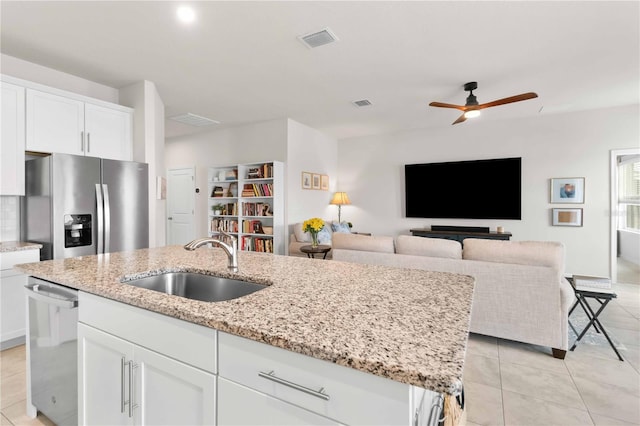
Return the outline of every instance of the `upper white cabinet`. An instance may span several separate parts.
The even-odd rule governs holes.
[[[28,88],[26,92],[26,150],[31,151],[53,153],[63,153],[121,160],[132,160],[132,113],[130,109],[116,105],[110,107],[100,104]]]
[[[55,152],[82,155],[84,154],[84,139],[83,135],[84,129],[84,103],[80,101],[27,88],[27,113],[26,122],[27,126],[26,139],[26,149],[30,151],[43,152]]]
[[[126,160],[132,160],[132,115],[130,112],[122,111],[98,105],[85,103],[85,131],[86,145],[85,147],[86,155],[103,158]]]
[[[0,159],[0,195],[25,195],[24,170],[25,148],[25,88],[5,82],[1,82],[1,136]]]

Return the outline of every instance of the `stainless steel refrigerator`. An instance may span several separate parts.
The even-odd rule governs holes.
[[[112,160],[64,154],[53,154],[49,156],[28,160],[25,165],[26,193],[21,202],[21,240],[42,243],[41,260],[58,259],[87,255],[131,250],[148,247],[149,241],[148,218],[148,165],[144,163]]]

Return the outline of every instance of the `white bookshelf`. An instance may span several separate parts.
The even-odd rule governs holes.
[[[220,236],[220,229],[238,237],[238,246],[240,250],[267,252],[278,254],[285,254],[284,191],[284,167],[282,162],[272,161],[208,167],[208,221],[207,225],[209,236]],[[221,205],[221,212],[214,211],[214,207]]]

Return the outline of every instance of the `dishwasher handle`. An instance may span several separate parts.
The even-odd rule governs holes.
[[[36,283],[26,285],[25,287],[28,292],[28,296],[36,300],[42,301],[50,305],[53,305],[61,308],[70,309],[76,308],[78,304],[77,296],[73,296],[61,290],[59,290],[55,287]]]

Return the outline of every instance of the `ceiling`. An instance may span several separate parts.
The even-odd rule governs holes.
[[[2,53],[117,88],[142,80],[154,81],[165,105],[166,117],[189,112],[221,121],[220,125],[198,128],[167,121],[166,137],[278,118],[289,117],[339,139],[436,126],[450,126],[460,113],[456,110],[428,107],[430,101],[465,104],[464,82],[477,81],[480,87],[474,92],[480,103],[531,91],[538,92],[539,98],[485,110],[478,120],[487,121],[640,103],[640,3],[603,1],[502,1],[498,2],[426,1],[256,1],[190,1],[198,19],[189,27],[175,20],[175,11],[180,2],[1,1],[1,49]],[[306,48],[296,37],[328,27],[336,34],[340,41],[313,49]],[[359,108],[350,102],[367,98],[373,105]],[[457,126],[473,125],[473,119]]]

